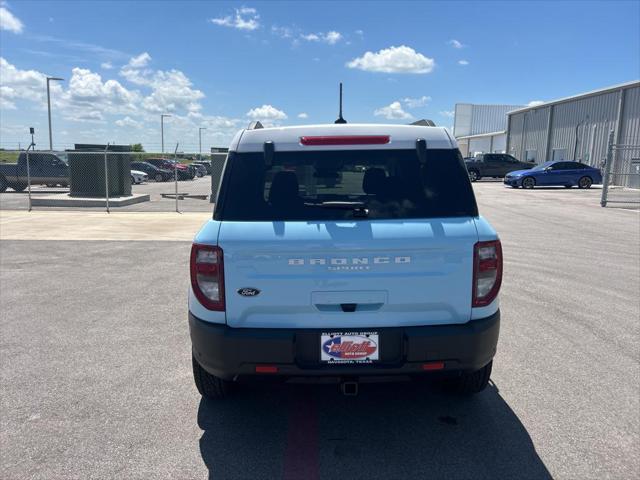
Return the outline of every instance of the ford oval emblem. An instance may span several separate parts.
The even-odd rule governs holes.
[[[256,288],[246,287],[242,288],[241,288],[237,291],[239,295],[243,296],[244,297],[252,297],[256,296],[260,294],[260,290]]]

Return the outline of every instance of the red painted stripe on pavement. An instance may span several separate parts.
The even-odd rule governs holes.
[[[283,476],[284,480],[319,480],[319,455],[317,405],[313,396],[309,391],[297,391],[289,409],[288,423],[287,442],[284,460],[284,469]]]

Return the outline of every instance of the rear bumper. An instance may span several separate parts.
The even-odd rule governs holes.
[[[234,328],[202,321],[189,313],[190,332],[194,356],[200,365],[211,374],[229,380],[256,375],[256,365],[277,366],[277,373],[263,374],[290,377],[328,376],[413,375],[435,372],[423,370],[423,364],[431,362],[444,362],[444,368],[438,371],[447,374],[478,370],[490,362],[495,354],[499,335],[500,311],[491,316],[459,325],[447,325],[362,329],[379,332],[380,361],[372,364],[329,365],[320,362],[320,329],[276,329]]]

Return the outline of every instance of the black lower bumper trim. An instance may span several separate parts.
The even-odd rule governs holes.
[[[271,365],[279,367],[276,375],[291,377],[298,376],[330,376],[399,375],[430,373],[423,370],[423,364],[430,362],[444,362],[444,373],[478,370],[489,363],[495,354],[499,333],[500,312],[483,319],[470,321],[465,324],[382,328],[356,328],[360,331],[378,331],[381,348],[379,362],[368,364],[331,365],[320,362],[320,339],[321,329],[287,329],[235,328],[203,321],[188,313],[194,357],[209,373],[225,379],[256,375],[256,365]]]

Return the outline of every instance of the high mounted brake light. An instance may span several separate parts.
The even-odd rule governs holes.
[[[307,146],[329,146],[352,145],[377,145],[388,144],[390,141],[390,135],[342,135],[340,136],[304,136],[300,137],[300,144]]]
[[[194,243],[192,246],[190,264],[191,281],[193,292],[200,303],[209,310],[216,311],[225,311],[224,279],[223,256],[222,248],[215,246],[198,244]]]
[[[503,268],[503,264],[501,243],[498,239],[493,241],[477,242],[474,246],[472,296],[472,307],[480,307],[489,305],[497,296],[501,285]]]

